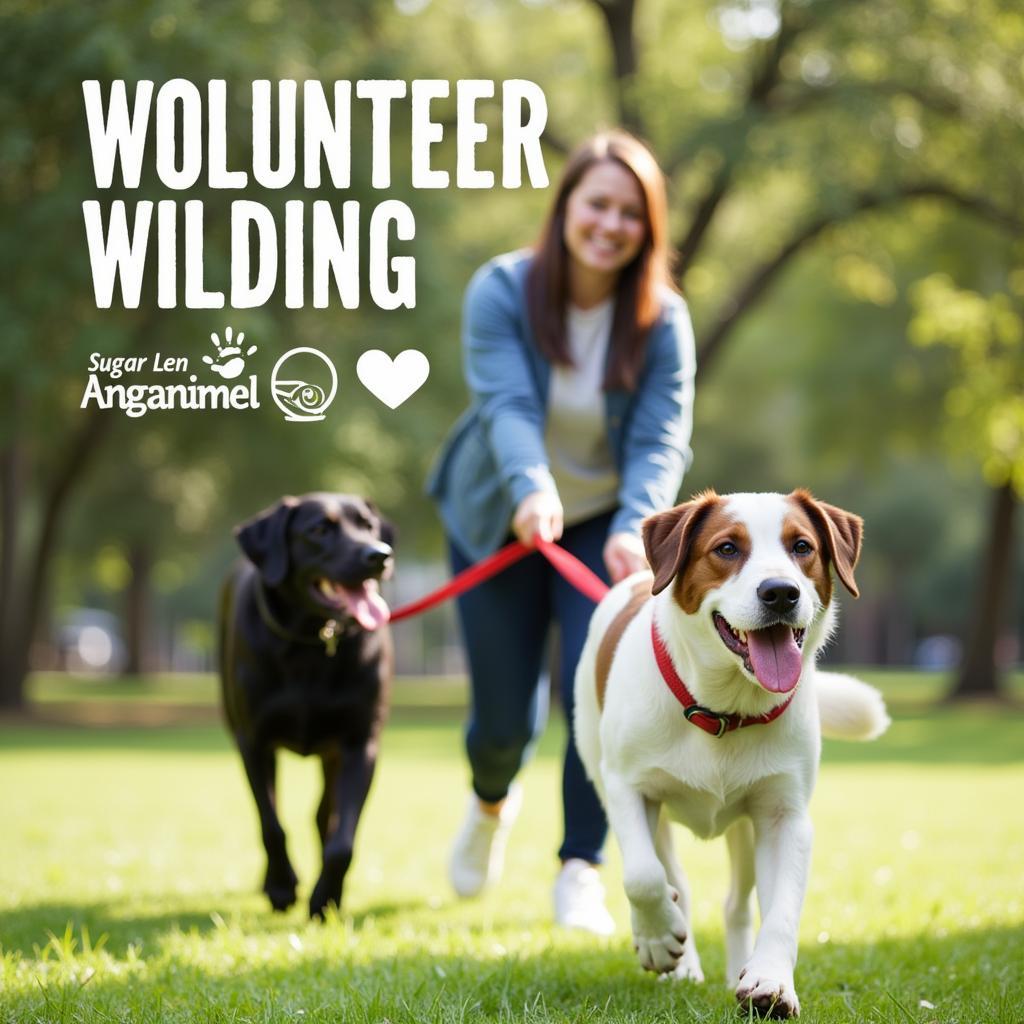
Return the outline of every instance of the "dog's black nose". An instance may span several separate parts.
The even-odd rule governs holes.
[[[378,571],[382,571],[387,560],[392,554],[392,548],[388,545],[381,543],[382,544],[364,546],[362,553],[362,561],[365,568],[369,570]]]
[[[758,598],[768,608],[773,611],[782,613],[791,611],[799,601],[800,593],[798,586],[791,581],[783,578],[770,578],[762,582],[757,589]]]

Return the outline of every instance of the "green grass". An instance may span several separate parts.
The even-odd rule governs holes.
[[[136,678],[78,675],[59,673],[39,673],[30,678],[29,697],[38,708],[54,708],[114,705],[215,706],[218,699],[218,686],[215,676],[208,674],[157,674]],[[919,707],[939,701],[952,685],[951,676],[941,672],[928,673],[902,669],[854,670],[883,689],[889,702],[897,707]],[[431,707],[461,708],[465,698],[464,681],[458,677],[418,677],[400,681],[394,694],[394,705],[421,709]],[[1024,701],[1024,671],[1010,674],[1006,682],[1007,693],[1017,700]]]
[[[308,924],[300,907],[275,916],[257,892],[263,865],[253,808],[237,759],[219,725],[171,717],[158,729],[5,723],[0,734],[0,1021],[354,1021],[358,1022],[555,1021],[730,1021],[737,1019],[731,995],[718,981],[723,969],[720,905],[725,889],[724,848],[677,831],[678,846],[695,890],[694,931],[709,979],[705,985],[659,983],[634,963],[615,844],[604,873],[619,934],[608,941],[560,933],[550,925],[549,898],[558,841],[558,724],[550,728],[524,778],[526,804],[510,845],[505,879],[497,891],[478,901],[457,903],[444,882],[446,849],[464,808],[467,781],[452,690],[440,683],[401,689],[365,817],[342,911],[322,926]],[[1024,814],[1024,714],[1003,709],[932,712],[915,699],[925,682],[904,676],[891,685],[901,711],[890,733],[875,745],[827,744],[813,811],[817,831],[813,870],[802,922],[797,984],[806,1021],[1020,1022],[1024,1017]],[[307,897],[318,867],[312,817],[318,796],[317,765],[288,755],[281,763],[281,801],[292,854]],[[105,683],[90,697],[61,694],[57,677],[37,683],[55,706],[82,700],[121,706],[141,699]],[[174,681],[157,680],[144,686],[148,704],[175,697]],[[210,705],[200,689],[180,703]]]

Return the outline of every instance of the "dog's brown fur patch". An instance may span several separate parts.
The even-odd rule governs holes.
[[[642,535],[647,559],[655,578],[652,587],[652,594],[656,595],[668,587],[682,570],[689,557],[693,539],[705,518],[712,509],[721,505],[721,498],[712,490],[706,490],[690,500],[669,510],[649,516],[642,524]]]
[[[859,558],[863,536],[863,521],[859,516],[815,499],[811,493],[803,489],[798,489],[787,496],[795,507],[802,509],[814,526],[816,535],[820,542],[822,555],[834,566],[837,576],[849,592],[855,597],[860,596],[854,577],[854,570]]]
[[[643,581],[636,584],[630,597],[624,606],[617,614],[601,639],[596,657],[595,668],[596,691],[599,710],[603,708],[605,691],[615,651],[626,628],[651,596],[650,584]]]
[[[708,591],[723,585],[727,580],[741,571],[750,553],[751,541],[746,527],[732,518],[723,503],[719,502],[708,511],[691,540],[689,554],[683,571],[677,578],[673,595],[676,602],[686,614],[695,614]],[[733,542],[739,554],[728,558],[715,553],[715,549],[727,541]]]
[[[784,518],[782,530],[782,541],[784,548],[798,567],[813,583],[823,606],[828,606],[832,595],[832,585],[827,548],[823,550],[823,545],[816,526],[804,507],[790,499],[794,509]],[[792,554],[793,546],[801,539],[806,540],[814,549],[813,553],[801,557]]]

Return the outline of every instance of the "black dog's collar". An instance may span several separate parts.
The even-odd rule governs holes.
[[[327,620],[319,630],[316,638],[295,634],[288,630],[273,617],[261,580],[257,579],[255,588],[257,605],[262,621],[277,636],[290,642],[314,646],[323,642],[326,655],[331,658],[336,654],[337,646],[343,627],[339,621],[333,618]]]

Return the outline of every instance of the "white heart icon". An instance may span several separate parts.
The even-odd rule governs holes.
[[[361,355],[357,363],[356,371],[358,379],[373,395],[390,408],[395,409],[403,403],[423,385],[429,376],[430,369],[429,362],[423,353],[414,349],[403,350],[393,361],[383,350],[368,350]]]

